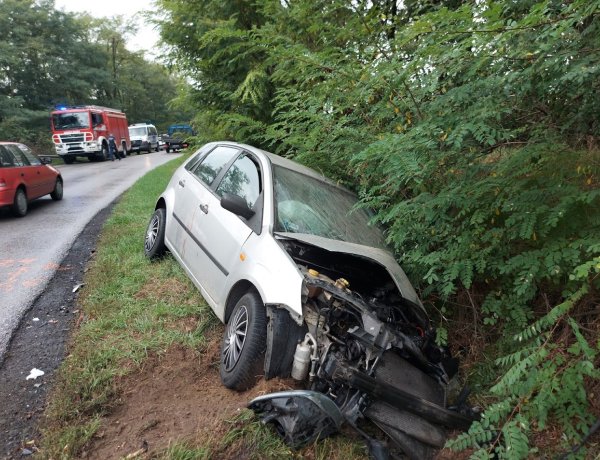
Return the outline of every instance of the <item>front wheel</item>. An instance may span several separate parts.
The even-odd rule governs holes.
[[[15,194],[13,204],[11,207],[12,213],[17,217],[23,217],[27,214],[28,208],[28,203],[26,194],[23,188],[18,188]]]
[[[146,231],[144,243],[144,253],[148,258],[153,259],[160,257],[165,253],[166,249],[164,241],[166,218],[166,213],[164,208],[160,208],[155,210],[150,220]]]
[[[101,149],[101,151],[99,159],[100,161],[104,161],[108,160],[109,154],[108,148],[107,144],[103,143]]]
[[[62,158],[65,164],[70,164],[74,163],[75,159],[76,158],[72,155],[66,155],[62,157]]]
[[[255,292],[250,291],[239,299],[230,317],[225,331],[221,349],[220,374],[223,384],[230,389],[241,391],[251,388],[256,382],[256,377],[262,374],[264,363],[264,354],[266,346],[266,316],[265,307],[259,295]]]
[[[53,200],[58,201],[62,200],[63,196],[63,183],[61,179],[57,178],[54,189],[51,193],[50,195]]]

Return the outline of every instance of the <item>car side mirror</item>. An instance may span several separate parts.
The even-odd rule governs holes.
[[[52,162],[52,158],[50,157],[43,156],[39,158],[41,159],[40,160],[41,164],[45,165],[47,164],[51,164]]]
[[[249,208],[246,201],[240,196],[228,193],[224,193],[223,197],[222,197],[220,202],[222,207],[227,210],[233,213],[246,219],[250,219],[255,213],[252,209]]]

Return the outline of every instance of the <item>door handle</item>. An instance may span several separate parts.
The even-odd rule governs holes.
[[[178,186],[185,187],[185,182],[183,180],[179,180],[178,184],[180,185]]]
[[[199,207],[204,214],[208,214],[208,204],[203,204],[199,205]]]

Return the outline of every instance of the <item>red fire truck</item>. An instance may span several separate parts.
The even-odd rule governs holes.
[[[115,109],[91,105],[85,106],[61,107],[51,113],[52,136],[57,154],[68,164],[73,163],[77,156],[87,157],[92,161],[105,161],[108,157],[108,138],[110,134],[114,135],[119,151],[124,156],[131,148],[131,144],[126,116],[123,112]]]

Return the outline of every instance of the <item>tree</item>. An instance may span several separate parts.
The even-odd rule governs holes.
[[[172,48],[171,65],[180,69],[185,76],[191,80],[195,90],[191,96],[194,106],[204,107],[199,117],[208,128],[220,127],[221,138],[233,138],[237,133],[227,128],[243,125],[249,139],[259,140],[251,134],[271,120],[272,104],[272,86],[268,75],[269,71],[264,64],[267,54],[261,43],[254,35],[254,30],[265,22],[266,18],[255,2],[244,0],[233,2],[222,2],[207,0],[184,1],[180,0],[163,0],[158,3],[166,17],[157,20],[161,28],[161,38]]]
[[[600,121],[600,38],[599,1],[578,0],[568,3],[548,1],[427,1],[267,0],[230,2],[161,0],[166,15],[161,24],[162,37],[171,45],[171,58],[196,85],[188,103],[196,107],[200,119],[222,136],[249,142],[295,158],[356,189],[365,205],[376,210],[376,220],[387,227],[388,239],[413,281],[419,285],[425,301],[443,311],[442,317],[462,318],[465,310],[473,311],[472,327],[494,355],[508,354],[497,362],[501,382],[483,381],[498,402],[488,409],[485,420],[457,442],[454,447],[491,445],[477,453],[481,459],[493,454],[518,458],[526,455],[532,430],[543,430],[553,416],[568,442],[580,440],[592,422],[586,389],[598,383],[598,325],[585,311],[600,301],[600,206],[598,145]]]
[[[33,110],[45,110],[50,106],[58,102],[71,103],[88,100],[93,97],[93,90],[99,78],[104,77],[98,70],[103,69],[103,63],[106,59],[105,53],[94,43],[89,40],[83,28],[73,15],[55,10],[53,0],[3,0],[0,4],[0,69],[3,77],[0,81],[0,96],[4,98],[18,98],[24,107]]]
[[[53,0],[1,0],[0,5],[0,139],[20,140],[38,145],[46,151],[51,147],[48,122],[49,112],[57,105],[74,105],[93,104],[124,109],[131,120],[146,121],[167,125],[172,120],[183,116],[180,112],[172,113],[167,109],[170,100],[176,97],[179,85],[185,86],[185,81],[169,75],[162,65],[148,62],[139,54],[126,49],[126,41],[133,27],[122,18],[96,19],[86,14],[80,15],[56,11]]]

